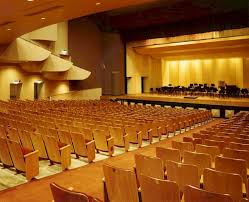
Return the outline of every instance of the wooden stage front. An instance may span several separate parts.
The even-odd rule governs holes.
[[[125,102],[129,104],[134,103],[148,104],[155,105],[167,106],[176,107],[176,106],[185,108],[188,107],[197,108],[216,109],[220,110],[221,116],[222,117],[224,117],[226,109],[227,110],[232,110],[236,113],[240,111],[249,111],[249,98],[221,98],[217,97],[199,96],[198,95],[196,99],[184,98],[184,96],[173,96],[157,94],[146,93],[142,94],[127,95],[115,96],[102,96],[101,99],[106,99],[118,101],[125,103]]]

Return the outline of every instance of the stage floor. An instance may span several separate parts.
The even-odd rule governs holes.
[[[249,98],[220,98],[216,97],[200,96],[195,99],[184,98],[184,96],[173,96],[157,94],[145,93],[143,94],[134,94],[130,95],[114,96],[103,96],[100,98],[105,99],[118,99],[120,100],[133,102],[134,101],[152,101],[159,102],[180,103],[200,104],[204,105],[230,106],[239,107],[249,107]]]

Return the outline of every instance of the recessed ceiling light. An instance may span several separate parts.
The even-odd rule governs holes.
[[[10,31],[11,29],[12,28],[8,28],[7,31]]]
[[[101,5],[101,2],[97,2],[96,5],[97,6]]]
[[[29,2],[33,2],[35,0],[26,0]]]
[[[47,18],[43,17],[42,16],[41,20],[45,20]]]

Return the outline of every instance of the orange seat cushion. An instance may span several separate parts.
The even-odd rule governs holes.
[[[67,145],[67,144],[60,142],[58,142],[59,149],[60,148],[61,148]]]
[[[30,153],[34,151],[28,148],[23,147],[21,148],[22,150],[23,155],[29,154]]]

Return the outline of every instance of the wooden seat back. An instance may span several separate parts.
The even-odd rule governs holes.
[[[104,163],[103,168],[104,174],[106,187],[108,195],[109,201],[116,202],[139,202],[138,189],[138,188],[135,171],[127,170],[115,167],[112,166]],[[129,185],[129,189],[127,189],[127,185]]]
[[[34,149],[30,135],[30,132],[25,130],[24,130],[19,133],[19,134],[22,146],[31,150],[35,150]]]
[[[44,140],[47,152],[49,159],[53,162],[59,163],[61,162],[61,158],[59,148],[58,143],[55,137],[49,136],[44,136]]]
[[[7,139],[0,137],[0,159],[4,166],[13,166],[13,164],[10,153],[7,142]]]
[[[24,157],[22,151],[21,146],[20,144],[16,142],[11,140],[7,140],[7,142],[9,149],[11,157],[13,161],[14,166],[17,170],[25,172],[25,164]]]
[[[212,160],[213,163],[215,161],[215,157],[219,155],[220,155],[220,150],[218,146],[211,146],[199,144],[197,144],[196,147],[196,152],[201,153],[209,154],[211,156]]]
[[[129,135],[130,137],[130,142],[135,143],[139,142],[138,141],[137,135],[137,131],[135,126],[127,125],[125,127],[124,125],[125,131],[125,133]]]
[[[190,142],[183,142],[174,141],[170,142],[172,143],[172,148],[177,149],[180,151],[181,157],[183,157],[184,153],[184,151],[194,151],[194,147],[192,143]]]
[[[143,175],[153,177],[159,179],[164,179],[164,168],[163,161],[160,159],[156,157],[144,156],[146,155],[139,154],[135,154],[135,157],[136,171],[139,182],[140,182],[140,177],[143,173]]]
[[[186,186],[184,190],[184,201],[187,202],[233,202],[233,200],[230,195],[226,194],[222,194],[213,192],[211,192],[201,189],[191,186]]]
[[[244,144],[232,142],[229,143],[229,148],[239,150],[245,150],[249,151],[249,144]]]
[[[71,153],[74,153],[75,152],[74,149],[72,141],[71,135],[69,131],[60,130],[58,131],[59,141],[68,145],[70,145]]]
[[[54,202],[72,202],[90,202],[88,196],[86,194],[78,192],[72,191],[71,191],[60,186],[55,183],[51,183],[50,186],[52,194],[53,194]]]
[[[211,161],[211,156],[209,154],[201,153],[191,152],[185,151],[184,154],[184,162],[185,164],[189,164],[197,166],[198,168],[199,177],[201,177],[202,174],[203,176],[203,170],[206,168],[211,168],[212,160]]]
[[[107,137],[104,131],[100,130],[94,130],[93,133],[94,138],[96,146],[96,150],[97,149],[104,151],[108,151]]]
[[[117,146],[125,146],[124,137],[125,133],[124,128],[118,127],[109,127],[110,134],[114,139],[114,144]]]
[[[223,156],[225,157],[237,159],[241,159],[245,160],[247,164],[247,168],[249,168],[249,151],[243,150],[238,150],[227,148],[226,147],[223,151]]]
[[[224,148],[228,146],[228,144],[224,141],[219,141],[207,139],[206,138],[203,142],[204,145],[211,146],[218,146],[220,150],[221,154],[222,153]]]
[[[39,154],[39,157],[42,158],[47,159],[48,157],[45,145],[43,138],[43,135],[37,132],[33,133],[30,133],[30,135],[34,149],[37,150],[38,150]]]
[[[16,142],[21,143],[19,135],[19,133],[18,129],[14,128],[8,128],[7,131],[7,135],[8,139],[9,139]]]
[[[93,140],[93,131],[89,128],[81,128],[81,132],[84,136],[86,140]]]
[[[196,187],[200,187],[200,180],[198,174],[198,170],[197,166],[193,165],[179,163],[171,161],[168,161],[166,165],[167,173],[167,179],[171,181],[173,181],[177,183],[181,191],[183,191],[185,186],[187,185],[191,185]]]
[[[164,163],[164,167],[166,167],[167,160],[168,161],[170,161],[179,162],[180,164],[181,160],[180,151],[178,149],[168,148],[160,147],[156,147],[156,157],[160,158],[163,162]]]
[[[206,169],[204,170],[203,185],[205,190],[208,191],[223,194],[229,194],[232,198],[234,202],[240,202],[243,196],[242,189],[242,179],[240,175],[236,174],[218,171],[210,169]]]
[[[180,202],[180,191],[178,185],[174,182],[166,180],[163,180],[146,176],[142,175],[141,174],[140,179],[141,183],[140,184],[142,196],[142,201],[145,202],[149,202],[153,201],[160,202],[172,202],[172,201],[176,202]]]
[[[245,160],[240,159],[236,159],[224,157],[217,156],[215,160],[215,169],[218,171],[226,172],[231,173],[239,174],[242,178],[243,182],[246,186],[247,188],[247,165]]]

